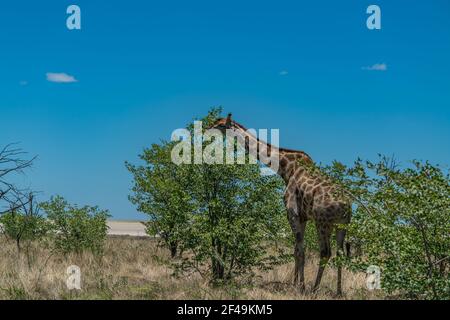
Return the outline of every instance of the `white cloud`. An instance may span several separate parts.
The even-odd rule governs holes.
[[[377,63],[370,66],[367,66],[362,68],[363,70],[374,71],[386,71],[387,69],[387,65],[384,63]]]
[[[79,81],[74,77],[65,73],[49,73],[51,72],[47,73],[46,74],[47,81],[59,83],[71,83]]]
[[[279,73],[280,76],[284,76],[288,75],[288,71],[286,70],[284,70]]]

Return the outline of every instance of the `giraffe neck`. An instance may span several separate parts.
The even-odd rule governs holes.
[[[260,162],[273,170],[287,182],[298,167],[301,166],[297,161],[302,158],[312,160],[305,153],[298,151],[284,149],[280,148],[260,139],[255,136],[256,132],[252,132],[239,124],[235,123],[233,130],[235,135],[245,144],[245,148],[247,152],[252,150],[258,152],[255,155]]]

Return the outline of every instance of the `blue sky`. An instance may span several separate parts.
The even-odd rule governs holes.
[[[327,163],[334,159],[349,163],[359,156],[374,159],[378,153],[394,154],[403,164],[412,159],[425,159],[448,166],[450,154],[450,2],[446,0],[418,1],[382,0],[326,1],[180,1],[84,1],[17,1],[0,4],[0,87],[1,145],[11,142],[21,142],[21,147],[40,158],[21,181],[42,193],[43,200],[57,193],[78,204],[95,204],[110,210],[116,219],[144,219],[128,201],[131,178],[124,166],[124,161],[138,162],[137,157],[144,147],[161,139],[168,139],[173,130],[183,126],[196,116],[204,115],[211,106],[221,105],[247,128],[280,128],[280,144],[285,147],[305,150],[317,161]],[[382,14],[382,30],[366,29],[366,7],[371,4],[380,5]],[[70,31],[66,28],[66,9],[72,3],[81,7],[82,30]],[[60,83],[48,81],[46,73],[65,73],[74,77],[78,82]],[[387,70],[367,70],[375,64],[384,64]]]

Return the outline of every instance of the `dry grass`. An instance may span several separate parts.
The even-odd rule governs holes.
[[[49,250],[35,247],[31,249],[31,261],[28,262],[23,253],[19,260],[14,243],[5,243],[0,248],[0,299],[335,299],[336,271],[330,268],[326,269],[319,292],[300,294],[292,284],[293,264],[287,264],[268,272],[259,274],[254,280],[252,285],[215,288],[210,287],[207,281],[198,276],[188,276],[181,278],[173,278],[171,270],[164,261],[169,259],[168,252],[156,246],[155,240],[147,239],[113,237],[108,239],[104,257],[99,261],[89,254],[65,257],[51,254]],[[375,299],[382,298],[365,289],[365,275],[344,272],[343,280],[344,295],[343,299]],[[78,265],[82,273],[82,289],[69,291],[66,287],[66,268],[71,265]],[[312,285],[317,267],[317,259],[311,256],[307,261],[305,274],[308,288]]]

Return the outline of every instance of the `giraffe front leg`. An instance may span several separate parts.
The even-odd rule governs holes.
[[[294,284],[295,286],[299,285],[299,288],[302,293],[305,289],[304,272],[305,257],[304,242],[304,237],[306,222],[300,222],[299,217],[293,209],[288,209],[289,219],[290,225],[295,238],[294,259],[295,264],[294,267]]]
[[[324,225],[317,225],[317,229],[319,241],[320,251],[320,257],[319,266],[313,291],[317,291],[319,286],[326,266],[331,256],[331,243],[330,245],[331,227]]]

